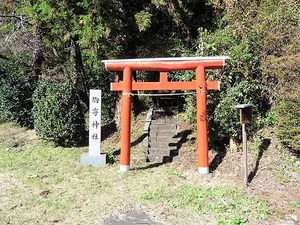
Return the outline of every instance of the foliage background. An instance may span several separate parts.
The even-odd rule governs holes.
[[[138,2],[121,0],[86,0],[74,1],[70,0],[58,1],[50,0],[20,1],[6,0],[1,3],[0,37],[2,41],[0,54],[5,57],[7,51],[18,57],[22,54],[27,54],[33,76],[40,80],[50,77],[60,83],[67,81],[74,85],[80,100],[82,114],[86,112],[88,105],[88,88],[101,88],[104,93],[104,119],[107,123],[117,118],[120,113],[118,109],[120,96],[109,91],[109,83],[116,79],[123,79],[121,74],[106,73],[101,60],[105,59],[180,56],[200,56],[225,55],[230,57],[225,68],[220,71],[210,71],[207,78],[221,81],[223,91],[209,94],[209,123],[211,136],[225,141],[231,138],[239,139],[240,131],[234,106],[240,103],[254,103],[254,122],[251,128],[251,134],[265,126],[276,126],[276,132],[286,145],[295,150],[299,150],[299,132],[283,132],[297,130],[299,118],[286,116],[293,113],[292,108],[299,108],[299,77],[300,27],[300,8],[299,0],[264,0],[260,1],[248,0],[235,1],[229,0],[222,1],[214,0],[170,0],[166,1],[156,0],[143,0]],[[187,97],[185,109],[187,119],[193,123],[195,116],[193,98]],[[171,74],[172,80],[184,80],[193,79],[193,73],[188,72]],[[134,74],[134,80],[147,80],[150,76],[138,72]],[[139,99],[134,97],[133,111],[138,113]]]
[[[33,128],[33,119],[31,110],[33,106],[31,99],[31,97],[35,89],[37,81],[36,77],[34,75],[30,66],[27,62],[28,57],[24,56],[17,58],[10,54],[7,54],[8,58],[4,57],[0,59],[0,121],[12,121],[22,126],[29,127]]]

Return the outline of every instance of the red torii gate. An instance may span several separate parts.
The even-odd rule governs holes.
[[[130,170],[130,142],[131,120],[131,97],[132,91],[147,90],[196,90],[197,95],[196,99],[197,115],[197,137],[198,159],[198,172],[201,174],[209,174],[208,153],[207,120],[206,97],[207,90],[220,90],[219,81],[206,81],[205,70],[221,68],[225,65],[225,61],[229,57],[221,56],[219,57],[191,57],[169,58],[128,59],[112,60],[103,60],[104,63],[107,70],[112,71],[123,71],[123,81],[116,83],[111,83],[111,91],[123,91],[122,100],[121,136],[121,145],[120,168],[120,172],[125,172]],[[132,71],[136,70],[151,71],[156,71],[160,72],[160,77],[159,82],[136,82],[132,80]],[[196,80],[181,82],[169,82],[167,76],[168,72],[173,71],[181,71],[183,70],[194,70],[196,74]]]

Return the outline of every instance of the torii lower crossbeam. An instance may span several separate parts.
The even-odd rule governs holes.
[[[196,100],[197,112],[197,137],[198,159],[198,172],[201,174],[209,174],[208,153],[207,120],[206,97],[207,90],[219,90],[219,82],[215,81],[206,81],[205,70],[221,68],[224,66],[226,57],[188,57],[184,58],[162,58],[140,59],[106,60],[103,61],[107,69],[111,71],[123,71],[123,81],[111,84],[111,91],[123,91],[122,100],[121,138],[120,172],[125,172],[130,170],[130,142],[131,120],[131,92],[139,90],[195,90],[197,94]],[[136,82],[132,80],[132,70],[155,71],[160,71],[160,78],[159,82]],[[194,70],[196,75],[196,80],[181,82],[168,82],[167,73],[171,71],[179,71],[181,70]]]

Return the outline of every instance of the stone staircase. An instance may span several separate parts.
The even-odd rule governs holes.
[[[179,159],[178,153],[179,141],[178,133],[179,133],[178,119],[177,115],[169,108],[165,107],[164,108],[152,109],[148,113],[144,129],[144,133],[148,134],[144,140],[144,148],[146,155],[146,161],[151,162],[162,163],[178,161]]]

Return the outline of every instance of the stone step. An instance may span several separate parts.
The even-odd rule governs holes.
[[[169,137],[165,137],[157,136],[156,139],[153,140],[154,141],[161,143],[178,143],[178,138]],[[150,137],[150,141],[152,141],[152,137],[151,139]]]
[[[148,150],[149,154],[156,155],[169,156],[170,154],[170,150],[168,149],[154,149],[152,148]]]
[[[155,125],[151,124],[150,126],[150,130],[167,130],[176,131],[178,127],[177,124],[167,124],[161,125],[163,124],[159,125]]]
[[[149,154],[147,157],[147,158],[150,162],[163,163],[164,162],[163,157],[157,155],[153,155]]]
[[[151,130],[150,133],[150,137],[168,137],[175,138],[173,137],[177,136],[178,132],[177,131],[163,130],[162,131],[156,130]]]
[[[148,139],[152,139],[156,141],[163,142],[165,141],[163,140],[167,140],[164,142],[170,142],[168,141],[174,142],[174,141],[178,142],[179,138],[176,136],[179,136],[175,133],[163,132],[165,133],[150,133],[150,138]]]
[[[154,148],[158,148],[171,149],[171,148],[173,149],[178,147],[179,146],[178,142],[160,142],[154,141],[150,139],[149,143],[148,141],[148,146]]]
[[[173,142],[171,143],[175,142],[178,142],[179,138],[178,139],[177,134],[170,135],[166,135],[162,133],[163,134],[157,133],[153,135],[150,134],[149,139],[150,141],[152,138],[153,142],[169,142],[167,143]]]
[[[149,144],[149,149],[160,150],[166,150],[170,151],[173,150],[177,150],[178,148],[178,146],[176,145],[169,145],[153,144]]]
[[[171,124],[177,124],[178,123],[178,119],[173,117],[169,117],[165,118],[165,124],[168,124],[166,125]]]
[[[151,123],[151,125],[162,125],[166,124],[166,120],[164,119],[155,119],[157,120],[152,120]]]
[[[147,156],[148,160],[152,162],[170,162],[178,158],[178,149],[179,143],[178,145],[179,140],[178,135],[179,130],[178,129],[178,117],[169,109],[165,109],[153,110],[151,116],[151,120],[147,119],[147,122],[151,121],[149,126],[149,122],[147,124],[148,132],[147,132],[149,136],[147,140],[147,146],[145,148],[145,152],[148,153]]]
[[[159,118],[154,119],[150,122],[152,122],[152,124],[168,124],[177,123],[178,120],[177,117],[161,117]]]
[[[165,143],[161,142],[163,143],[155,142],[149,142],[148,146],[151,148],[156,149],[176,149],[178,145],[178,143]]]
[[[174,162],[180,162],[180,158],[177,156],[162,156],[152,155],[148,155],[148,160],[151,162],[161,163]]]

